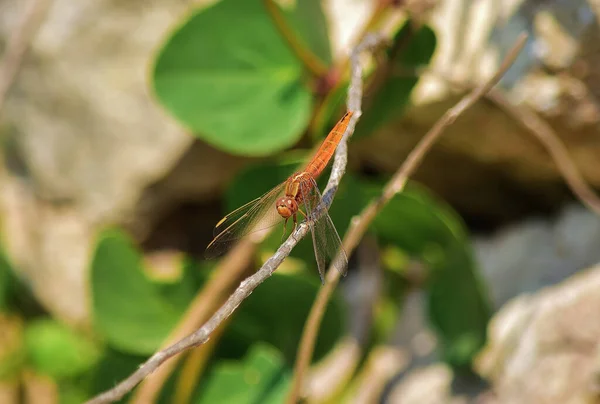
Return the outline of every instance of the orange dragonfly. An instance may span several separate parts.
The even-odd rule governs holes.
[[[229,214],[219,221],[214,230],[215,239],[207,246],[205,257],[210,259],[220,256],[225,252],[239,239],[250,233],[271,227],[283,221],[284,225],[284,236],[287,223],[291,217],[296,229],[298,214],[304,216],[311,231],[315,255],[320,276],[323,283],[327,263],[331,262],[342,275],[346,273],[348,261],[339,236],[326,210],[319,216],[322,197],[317,185],[316,181],[330,160],[346,129],[353,113],[349,111],[341,119],[330,132],[314,156],[303,169],[294,173],[284,182],[278,185],[260,197],[242,206]]]

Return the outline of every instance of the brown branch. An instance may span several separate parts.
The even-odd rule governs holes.
[[[550,125],[529,108],[523,105],[518,107],[510,103],[500,91],[496,90],[492,90],[485,96],[501,108],[532,133],[546,149],[554,161],[566,182],[572,191],[580,200],[585,205],[591,210],[600,216],[600,199],[594,191],[583,178],[569,154],[565,146]]]
[[[596,214],[600,216],[600,197],[584,179],[570,155],[567,148],[553,128],[531,108],[525,105],[516,106],[509,101],[501,90],[493,88],[484,96],[510,116],[537,138],[553,160],[565,181],[575,196],[587,207]],[[472,89],[474,86],[467,83],[458,82],[437,71],[426,68],[415,68],[417,69],[396,70],[396,74],[413,77],[429,73],[443,80],[450,85],[462,90]]]
[[[385,187],[381,195],[369,203],[358,216],[352,220],[350,228],[344,238],[343,245],[347,253],[351,254],[356,247],[372,221],[379,212],[391,199],[395,195],[403,190],[407,180],[413,173],[432,146],[439,138],[445,129],[450,125],[463,113],[473,105],[495,85],[509,68],[524,45],[527,36],[524,32],[519,37],[516,43],[508,54],[494,76],[485,83],[477,87],[446,112],[429,131],[412,151],[399,169]],[[293,384],[287,402],[291,404],[297,403],[303,384],[304,375],[310,363],[313,354],[316,338],[325,309],[332,293],[339,279],[339,273],[331,268],[327,271],[327,283],[320,291],[314,303],[304,328],[295,366]]]
[[[303,222],[281,246],[273,256],[253,275],[244,280],[227,300],[204,325],[191,334],[172,345],[154,354],[133,373],[118,384],[113,388],[102,393],[87,402],[89,404],[96,404],[113,402],[119,400],[139,383],[161,366],[168,359],[180,353],[205,343],[216,328],[231,315],[244,300],[263,282],[268,279],[289,254],[293,248],[308,232],[308,226]]]
[[[2,60],[0,68],[0,113],[2,111],[7,95],[15,80],[24,57],[32,40],[37,32],[39,27],[44,19],[51,3],[51,0],[32,0],[21,22],[9,39]]]
[[[235,283],[240,279],[256,249],[257,244],[247,240],[242,240],[219,264],[215,269],[215,276],[209,280],[202,290],[191,303],[176,328],[171,333],[161,349],[165,348],[180,340],[191,333],[208,320],[210,316],[223,302]],[[160,391],[174,370],[182,355],[177,355],[162,366],[142,383],[132,398],[131,404],[141,404],[155,401]]]
[[[113,388],[95,397],[86,403],[91,404],[98,404],[112,402],[120,399],[139,383],[156,370],[168,359],[182,352],[205,343],[216,328],[227,319],[248,296],[264,281],[269,278],[296,245],[307,234],[309,227],[304,221],[255,274],[244,280],[227,300],[204,325],[191,334],[166,348],[157,352],[145,362],[133,373]],[[345,171],[347,160],[347,139],[353,132],[361,113],[360,109],[362,94],[362,70],[357,55],[354,59],[358,66],[352,65],[352,78],[348,93],[348,107],[354,114],[336,151],[332,171],[326,188],[324,192],[324,202],[326,206],[330,205],[334,194]],[[382,39],[376,35],[368,35],[355,51],[368,50]]]

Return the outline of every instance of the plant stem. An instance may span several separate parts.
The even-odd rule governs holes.
[[[493,77],[488,81],[477,87],[446,112],[434,125],[412,151],[407,158],[384,188],[382,194],[370,202],[357,217],[352,220],[350,227],[343,240],[343,247],[349,255],[353,252],[371,223],[384,206],[391,200],[393,196],[402,191],[408,179],[414,172],[433,145],[440,137],[446,128],[454,122],[457,118],[486,94],[498,82],[514,61],[524,45],[528,35],[524,33],[519,36],[517,41]],[[297,404],[303,386],[304,376],[312,358],[316,339],[327,304],[339,280],[339,275],[338,271],[330,267],[327,273],[325,286],[320,290],[306,322],[301,340],[294,371],[294,378],[291,390],[287,400],[287,404]]]
[[[277,4],[272,0],[264,0],[264,4],[276,27],[298,58],[305,66],[308,71],[315,77],[322,77],[326,75],[328,71],[328,68],[325,63],[318,58],[308,47],[303,44],[297,35],[292,29],[286,20]]]

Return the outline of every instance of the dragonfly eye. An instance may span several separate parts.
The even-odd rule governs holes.
[[[288,218],[296,213],[298,209],[298,205],[294,199],[287,197],[283,197],[278,199],[276,203],[276,208],[279,214],[284,218]]]

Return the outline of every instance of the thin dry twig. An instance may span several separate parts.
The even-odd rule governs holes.
[[[168,359],[182,352],[205,343],[216,328],[235,311],[238,306],[264,281],[269,278],[288,255],[297,243],[306,235],[309,230],[307,223],[303,222],[255,274],[244,280],[228,299],[203,326],[191,334],[172,345],[156,353],[140,366],[138,370],[133,373],[113,388],[102,393],[87,402],[87,404],[97,404],[113,402],[121,398],[130,391],[139,383],[163,364]],[[332,171],[327,185],[323,194],[323,203],[329,207],[346,168],[347,158],[347,139],[353,132],[361,113],[360,109],[362,94],[362,69],[356,58],[357,66],[353,65],[351,82],[348,92],[348,109],[354,112],[343,137],[336,150]],[[365,37],[355,51],[359,52],[366,50],[381,42],[381,36],[373,34]]]
[[[526,105],[513,105],[506,97],[502,90],[493,88],[484,97],[493,103],[514,119],[522,126],[537,138],[553,160],[565,181],[575,196],[592,211],[600,216],[600,197],[583,177],[565,145],[554,129],[540,116],[531,108]],[[396,73],[412,77],[429,73],[455,87],[461,90],[473,89],[475,87],[468,83],[459,82],[448,77],[442,73],[426,68],[418,68],[401,71],[396,71]]]
[[[161,348],[165,348],[175,343],[191,333],[208,320],[210,316],[223,302],[236,281],[240,278],[247,267],[256,249],[257,244],[247,240],[243,240],[223,258],[215,270],[215,276],[209,280],[202,290],[191,303],[182,319]],[[160,391],[177,365],[182,355],[176,355],[145,380],[136,391],[131,401],[132,404],[141,404],[155,401]]]
[[[5,52],[2,58],[2,63],[0,67],[0,112],[2,111],[8,92],[12,86],[20,68],[23,59],[29,47],[29,45],[37,32],[51,4],[52,0],[32,0],[21,22],[9,39]]]
[[[490,91],[512,64],[525,43],[528,34],[522,33],[493,77],[485,83],[477,87],[446,112],[428,132],[412,151],[404,162],[385,187],[381,195],[369,203],[358,216],[353,219],[350,228],[344,238],[343,245],[348,254],[351,254],[358,244],[372,221],[379,212],[391,199],[395,195],[403,190],[406,183],[432,146],[439,138],[447,127],[453,123],[458,117]],[[314,303],[304,328],[295,366],[293,385],[287,400],[289,404],[297,404],[303,384],[305,372],[309,365],[314,351],[314,346],[322,318],[328,302],[339,279],[339,274],[330,268],[327,273],[327,281],[325,286],[320,290]]]
[[[591,210],[600,216],[600,199],[594,191],[583,178],[560,138],[550,125],[529,108],[523,105],[518,107],[510,103],[501,91],[493,89],[487,93],[486,97],[493,102],[516,120],[533,134],[546,149],[554,161],[566,182],[572,191],[580,200],[584,204]]]

